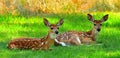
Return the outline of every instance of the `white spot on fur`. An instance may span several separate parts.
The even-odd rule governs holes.
[[[14,48],[15,50],[16,46],[15,44],[11,44],[10,46],[13,50]]]
[[[84,36],[84,34],[80,34],[83,36]]]
[[[81,42],[79,37],[78,37],[76,39],[80,44]]]
[[[44,43],[45,42],[42,42],[42,46]]]
[[[65,38],[60,38],[63,40]]]

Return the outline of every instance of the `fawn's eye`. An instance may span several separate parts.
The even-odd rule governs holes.
[[[102,26],[102,24],[99,25]]]
[[[96,26],[96,24],[93,25]]]
[[[58,27],[57,29],[59,29]]]
[[[53,29],[52,27],[51,30]]]

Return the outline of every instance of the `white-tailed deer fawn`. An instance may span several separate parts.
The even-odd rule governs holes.
[[[88,18],[94,25],[93,29],[87,32],[83,32],[71,31],[66,32],[59,35],[57,37],[55,40],[56,44],[55,42],[55,45],[60,45],[65,46],[71,44],[80,45],[82,43],[87,43],[96,42],[96,38],[95,38],[98,33],[101,29],[102,22],[106,21],[108,18],[108,14],[104,16],[101,20],[94,20],[92,16],[93,15],[88,14]]]
[[[49,27],[50,30],[49,31],[47,36],[46,37],[35,39],[37,38],[19,38],[12,40],[8,43],[8,48],[13,49],[26,49],[39,50],[37,49],[45,50],[49,49],[50,45],[53,44],[54,44],[54,40],[58,34],[58,30],[60,25],[62,25],[64,21],[63,20],[62,18],[57,24],[50,24],[46,18],[44,18],[44,24],[48,27]]]

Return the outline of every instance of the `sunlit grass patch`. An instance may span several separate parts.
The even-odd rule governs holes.
[[[11,16],[13,15],[0,16],[0,56],[3,58],[37,58],[112,58],[116,57],[115,58],[119,57],[120,53],[119,55],[120,44],[119,46],[120,38],[120,30],[119,25],[120,21],[119,13],[107,13],[109,14],[108,20],[102,24],[101,31],[97,36],[97,42],[101,42],[101,45],[94,44],[88,45],[75,46],[63,47],[59,46],[59,47],[52,46],[53,50],[49,51],[50,50],[46,51],[37,50],[39,51],[25,50],[18,50],[20,49],[15,50],[11,50],[7,48],[7,42],[15,38],[22,37],[26,37],[39,38],[43,37],[47,35],[49,28],[44,25],[43,20],[44,17],[48,19],[50,23],[54,23],[53,24],[57,22],[62,18],[64,18],[64,23],[61,27],[60,25],[59,31],[60,33],[65,32],[69,30],[82,31],[88,31],[92,29],[93,28],[93,24],[87,18],[87,14],[83,13],[85,14],[79,13],[81,14],[74,14],[62,15],[64,14],[58,15],[45,16],[41,17],[35,16],[28,17],[20,16]],[[101,19],[106,13],[107,15],[106,11],[105,13],[100,13],[96,12],[98,13],[90,13],[93,15],[94,19]]]

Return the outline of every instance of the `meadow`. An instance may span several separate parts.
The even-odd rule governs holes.
[[[92,44],[90,45],[72,46],[66,47],[57,46],[59,47],[52,46],[53,50],[49,50],[45,51],[39,50],[35,51],[31,50],[18,50],[20,49],[12,50],[7,48],[7,42],[15,38],[21,37],[25,37],[40,38],[46,36],[48,32],[48,28],[44,25],[43,21],[43,17],[45,17],[51,22],[49,23],[54,23],[58,22],[60,18],[64,18],[64,24],[61,26],[60,27],[59,31],[60,33],[65,32],[69,30],[83,31],[87,31],[91,30],[93,26],[92,22],[90,22],[87,18],[87,13],[67,14],[48,14],[37,16],[32,16],[28,17],[22,16],[13,16],[10,14],[4,15],[0,15],[0,58],[120,58],[120,23],[120,13],[106,12],[97,12],[95,13],[91,13],[95,19],[101,19],[105,14],[109,14],[108,20],[102,24],[102,29],[99,34],[98,34],[96,38],[97,38],[97,42],[102,42],[101,45]]]

